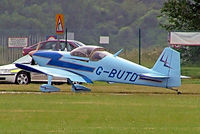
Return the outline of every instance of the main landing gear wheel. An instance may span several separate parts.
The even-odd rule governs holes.
[[[72,85],[72,91],[75,92],[83,92],[81,91],[85,92],[85,91],[89,92],[92,90],[82,85],[78,84],[76,84],[69,79],[66,80]]]
[[[16,77],[16,78],[15,82],[18,84],[26,84],[30,83],[30,78],[28,74],[29,73],[23,72],[19,72]]]
[[[44,84],[40,86],[40,90],[43,92],[48,92],[46,93],[54,92],[58,92],[61,90],[59,88],[52,86],[52,79],[53,77],[49,75],[48,76],[48,84]]]
[[[179,91],[177,93],[178,95],[183,93]]]

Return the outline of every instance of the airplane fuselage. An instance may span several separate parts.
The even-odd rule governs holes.
[[[156,73],[156,72],[152,70],[124,59],[119,57],[115,57],[111,54],[102,59],[98,61],[92,61],[88,58],[73,56],[70,55],[70,53],[62,52],[56,52],[51,51],[47,52],[37,52],[33,57],[36,62],[41,66],[47,67],[58,68],[69,71],[75,73],[79,75],[82,75],[87,77],[93,81],[101,81],[114,82],[121,83],[136,84],[140,85],[157,86],[165,87],[166,85],[166,80],[160,79],[156,79],[144,77],[141,76],[141,74],[146,73]]]
[[[154,65],[152,69],[147,68],[132,62],[124,59],[117,56],[121,51],[121,50],[113,55],[107,52],[104,48],[97,46],[83,46],[75,49],[70,52],[54,51],[39,51],[33,54],[33,58],[38,65],[33,65],[17,64],[15,66],[28,71],[35,72],[45,74],[48,76],[48,84],[44,84],[40,86],[40,91],[46,92],[59,91],[59,89],[51,85],[52,76],[56,77],[67,78],[68,82],[72,84],[72,91],[78,92],[79,91],[92,91],[85,87],[86,86],[73,83],[76,82],[93,83],[93,81],[101,81],[119,83],[135,84],[140,85],[161,87],[168,88],[177,91],[178,95],[181,92],[172,88],[181,86],[180,71],[180,53],[170,48],[165,48]]]

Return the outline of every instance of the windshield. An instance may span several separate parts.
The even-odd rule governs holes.
[[[32,59],[30,55],[26,55],[20,58],[14,62],[13,61],[14,65],[16,63],[24,64],[25,63],[30,63]]]

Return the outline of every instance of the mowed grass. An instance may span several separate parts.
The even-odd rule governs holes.
[[[44,94],[40,95],[26,94],[17,95],[9,94],[1,95],[0,100],[0,132],[4,134],[14,133],[27,134],[41,134],[60,133],[65,134],[70,133],[74,134],[79,133],[90,134],[100,134],[104,133],[111,134],[142,133],[140,134],[150,133],[154,134],[167,133],[165,134],[174,133],[178,134],[199,133],[200,131],[200,126],[199,124],[200,120],[199,113],[200,111],[199,96],[157,95],[129,95],[91,94]]]
[[[60,93],[40,93],[39,88],[40,84],[21,85],[7,84],[0,84],[0,90],[10,92],[10,94],[0,94],[0,134],[61,134],[108,134],[130,134],[134,133],[141,134],[170,134],[177,134],[200,133],[200,115],[199,117],[200,109],[200,84],[198,84],[199,80],[196,78],[197,85],[186,80],[183,83],[181,90],[184,94],[178,95],[172,91],[158,88],[120,84],[107,84],[100,82],[98,82],[92,85],[85,85],[93,89],[91,93],[74,93],[70,91],[70,86],[65,84],[56,86],[62,89]],[[14,91],[18,93],[26,91],[28,93],[17,94],[13,94]]]
[[[189,76],[193,78],[198,78],[199,80],[200,76],[200,67],[182,67],[181,72],[182,76],[183,75]]]

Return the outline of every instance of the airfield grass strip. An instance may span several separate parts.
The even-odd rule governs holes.
[[[29,94],[6,94],[0,95],[0,133],[36,133],[40,134],[59,133],[73,133],[71,134],[80,133],[90,134],[95,133],[99,134],[105,133],[114,134],[139,133],[143,134],[148,133],[162,133],[166,134],[171,133],[181,134],[188,133],[200,133],[200,126],[199,124],[200,120],[199,116],[200,108],[200,100],[199,96],[171,95],[141,95],[143,94],[126,95],[96,94],[85,94],[79,93],[77,94],[66,93],[62,94],[43,94],[39,95]]]
[[[71,86],[66,84],[55,86],[61,88],[61,92],[55,93],[40,93],[39,88],[40,84],[19,85],[11,84],[0,84],[0,92],[9,92],[11,93],[0,94],[0,134],[36,134],[87,134],[128,134],[132,133],[143,134],[167,134],[171,133],[177,134],[200,133],[200,115],[199,117],[200,109],[200,83],[198,79],[192,79],[188,80],[183,80],[183,84],[180,89],[184,93],[178,96],[175,92],[161,88],[149,87],[124,84],[109,84],[101,82],[96,82],[93,84],[86,84],[86,86],[92,89],[92,92],[82,93],[73,93],[71,90]],[[32,94],[27,94],[23,92],[29,92]],[[13,92],[17,92],[17,94],[13,94]]]
[[[93,84],[84,84],[84,85],[92,90],[92,93],[128,93],[162,93],[176,94],[176,92],[162,88],[155,87],[141,86],[134,85],[128,84],[118,84],[116,83],[112,84],[108,84],[104,82],[96,82]],[[24,85],[6,84],[0,84],[0,92],[6,91],[7,92],[36,92],[40,93],[40,92],[39,88],[41,84],[32,84]],[[179,88],[178,89],[184,93],[196,94],[200,94],[200,79],[183,79],[182,82],[182,86]],[[61,89],[61,93],[64,92],[71,92],[71,85],[63,84],[61,85],[54,85],[57,87]]]

